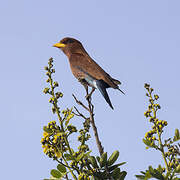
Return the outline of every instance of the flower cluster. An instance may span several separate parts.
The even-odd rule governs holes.
[[[145,84],[145,86],[144,86],[147,91],[146,95],[149,99],[148,103],[149,101],[148,109],[144,114],[146,118],[148,118],[149,122],[153,124],[151,130],[145,133],[145,138],[143,138],[143,141],[146,146],[146,149],[151,148],[158,150],[161,154],[164,161],[165,167],[159,165],[158,168],[154,168],[151,166],[148,167],[148,170],[144,171],[141,171],[141,175],[137,175],[135,176],[139,179],[150,179],[152,178],[166,180],[179,179],[177,175],[180,173],[180,159],[177,157],[180,155],[180,151],[179,150],[180,144],[173,144],[177,141],[180,140],[180,136],[178,128],[177,130],[176,128],[174,138],[169,138],[166,140],[162,141],[162,137],[164,128],[168,125],[167,121],[158,119],[157,115],[157,111],[162,108],[161,107],[157,102],[159,98],[158,94],[153,94],[153,88],[151,88],[149,84]]]
[[[79,130],[80,135],[78,137],[78,141],[82,143],[81,144],[78,148],[80,152],[85,152],[89,151],[89,148],[87,144],[85,144],[91,137],[89,133],[90,125],[90,120],[88,117],[83,124],[83,126],[84,128]]]
[[[44,126],[44,130],[43,137],[41,140],[42,145],[43,149],[43,152],[51,158],[60,158],[62,156],[62,152],[64,152],[68,149],[67,148],[65,144],[65,139],[63,138],[67,136],[66,135],[64,132],[61,132],[60,128],[56,123],[55,121],[50,121],[47,126]]]
[[[149,84],[145,84],[145,87],[148,92],[146,95],[147,97],[148,95],[150,104],[149,103],[148,109],[144,114],[146,118],[149,118],[149,122],[153,123],[152,129],[145,134],[145,138],[151,142],[152,143],[151,145],[155,144],[155,141],[158,141],[158,137],[155,135],[160,136],[163,131],[163,128],[168,125],[167,121],[163,120],[159,120],[157,117],[157,111],[162,107],[157,103],[156,102],[159,98],[159,97],[156,93],[153,97],[153,89],[152,87],[151,89]]]
[[[80,173],[78,177],[78,180],[90,180],[90,178],[87,174],[83,173]]]
[[[63,117],[63,121],[66,121],[66,126],[68,124],[70,120],[74,117],[74,113],[72,112],[72,108],[70,109],[66,108],[68,109],[62,111]]]
[[[174,168],[178,167],[179,164],[180,166],[180,159],[176,157],[180,155],[179,149],[175,146],[170,146],[167,153],[165,155],[169,158],[167,159],[171,159],[172,160],[168,162],[170,163],[168,163],[170,168]]]
[[[55,92],[55,87],[56,89],[59,85],[58,82],[54,81],[53,82],[52,75],[54,72],[55,74],[55,69],[53,69],[53,58],[50,58],[48,62],[48,66],[45,67],[46,72],[47,70],[46,75],[48,76],[48,80],[47,78],[46,82],[49,83],[51,88],[48,87],[44,88],[43,93],[51,95],[50,100],[49,98],[49,103],[53,104],[52,108],[52,112],[55,113],[57,111],[59,114],[59,106],[58,108],[57,103],[58,99],[63,97],[63,93],[61,92]]]
[[[180,158],[177,157],[180,157],[180,152],[179,147],[180,149],[180,144],[176,145],[173,145],[173,142],[171,138],[167,139],[169,140],[165,140],[165,143],[168,149],[168,150],[165,154],[166,158],[169,160],[168,165],[171,169],[180,168]],[[179,132],[177,129],[176,129],[175,133],[176,132],[180,133]]]
[[[149,119],[149,122],[153,123],[152,128],[151,130],[145,133],[145,139],[143,139],[143,142],[147,145],[147,149],[150,147],[159,150],[162,154],[163,158],[165,162],[167,172],[171,170],[175,172],[177,172],[177,168],[180,168],[180,167],[178,167],[180,163],[180,159],[176,158],[180,155],[180,153],[179,149],[180,145],[174,145],[173,143],[178,140],[180,139],[179,130],[177,129],[175,130],[175,134],[174,139],[170,138],[164,141],[164,144],[162,141],[161,136],[163,132],[164,127],[168,125],[167,121],[163,120],[159,120],[157,117],[157,111],[162,107],[156,102],[159,98],[159,96],[157,94],[153,95],[153,88],[151,88],[149,84],[145,84],[145,87],[147,91],[146,95],[149,99],[150,105],[149,103],[148,110],[144,113],[145,117]]]

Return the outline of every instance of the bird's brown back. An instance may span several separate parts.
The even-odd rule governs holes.
[[[77,79],[83,79],[86,74],[85,73],[85,72],[94,78],[98,80],[102,80],[106,82],[109,86],[115,89],[116,89],[119,87],[116,85],[120,84],[120,81],[114,79],[101,68],[86,52],[86,54],[82,53],[73,53],[69,58],[70,65],[72,72]],[[80,70],[83,69],[83,71]]]

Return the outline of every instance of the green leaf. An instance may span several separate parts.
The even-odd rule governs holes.
[[[162,172],[161,174],[158,170],[154,169],[155,172],[154,177],[161,180],[164,180],[164,175],[163,177]]]
[[[109,167],[108,168],[108,169],[110,172],[114,170],[116,168],[126,163],[127,162],[123,162]]]
[[[49,127],[48,129],[46,125],[45,127],[44,125],[43,130],[48,133],[52,133],[52,131]]]
[[[108,167],[109,172],[113,171],[114,169],[118,168],[118,167],[117,163],[116,165],[114,165],[110,167]]]
[[[163,170],[160,164],[157,169],[162,175],[163,172]]]
[[[117,159],[119,156],[119,151],[114,151],[110,157],[109,156],[108,162],[108,166],[111,166],[113,163],[114,165],[114,163]]]
[[[99,162],[101,167],[104,167],[107,163],[107,152],[104,152],[100,158],[100,161]]]
[[[156,145],[152,144],[152,142],[147,139],[143,139],[143,143],[149,147],[152,148],[156,148]],[[147,149],[148,149],[148,148],[147,147]]]
[[[51,176],[49,180],[61,180],[61,178],[56,178],[52,176]]]
[[[153,166],[149,166],[149,171],[150,173],[154,173],[154,169],[151,167]]]
[[[176,167],[175,171],[176,173],[180,173],[180,164]]]
[[[120,168],[116,168],[113,172],[112,175],[114,179],[118,179],[120,176]]]
[[[158,179],[163,180],[164,180],[164,176],[157,170],[152,168],[152,166],[149,166],[149,172],[151,175],[152,176]]]
[[[71,151],[73,155],[74,151],[71,147]]]
[[[70,119],[69,119],[65,121],[65,127],[66,125],[66,128],[69,123]]]
[[[179,137],[179,130],[177,129],[175,129],[175,136]]]
[[[145,174],[145,176],[146,180],[151,178],[152,176],[148,170],[147,170]]]
[[[64,158],[65,157],[67,161],[74,160],[76,159],[70,154],[64,154]]]
[[[90,150],[89,152],[85,153],[85,156],[89,156],[89,154],[93,151]]]
[[[84,152],[81,153],[77,156],[76,161],[78,161],[84,156]]]
[[[147,180],[151,178],[152,178],[152,176],[149,171],[149,170],[146,170],[146,172],[142,171],[139,171],[144,175],[134,175],[139,179]],[[149,169],[151,169],[152,172],[153,170],[151,166],[150,166],[149,165]]]
[[[127,163],[125,162],[121,162],[123,163],[119,163],[116,165],[121,166]]]
[[[60,173],[61,172],[55,169],[52,169],[51,171],[51,175],[56,178],[59,178],[63,175]]]
[[[98,168],[97,162],[94,156],[90,156],[89,158],[91,163],[94,168]]]
[[[72,119],[74,115],[72,113],[72,107],[69,111],[68,109],[68,114],[65,120],[65,125],[67,126],[68,125],[70,120]]]
[[[175,129],[175,135],[173,139],[174,142],[179,140],[180,138],[179,130],[177,129]]]
[[[66,171],[66,167],[64,165],[60,164],[59,165],[58,163],[57,168],[61,173],[65,173]]]
[[[146,173],[142,171],[140,171],[141,173],[145,175]]]
[[[100,157],[98,156],[96,156],[97,161],[100,163]]]
[[[168,171],[166,174],[165,179],[169,179],[167,178],[171,175],[171,171]]]
[[[126,171],[122,171],[120,174],[119,180],[124,180],[126,175],[127,175],[127,172]]]
[[[146,179],[145,178],[145,176],[143,175],[135,175],[137,179],[142,180]]]

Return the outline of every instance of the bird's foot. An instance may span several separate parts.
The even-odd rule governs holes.
[[[85,96],[86,100],[90,100],[91,102],[91,97],[93,93],[95,90],[95,88],[92,88],[91,92]]]
[[[91,95],[93,94],[88,94],[85,96],[86,100],[90,100],[91,102]]]

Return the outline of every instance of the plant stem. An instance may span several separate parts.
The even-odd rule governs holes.
[[[161,139],[161,136],[157,127],[156,128],[158,136],[158,142],[159,140],[160,147],[164,161],[166,166],[167,171],[168,173],[169,169],[165,155],[164,150]]]
[[[56,99],[54,91],[53,82],[52,78],[50,76],[50,84],[51,88],[52,96],[55,100],[55,102],[53,104],[56,111],[56,113],[58,117],[62,131],[65,132],[64,129],[61,116],[60,117],[59,109],[57,103],[57,99]],[[72,152],[70,146],[68,142],[67,137],[64,137],[65,142],[68,148],[70,154],[72,155]]]
[[[67,168],[68,168],[72,175],[75,180],[77,180],[77,178],[71,169],[71,167],[70,169],[66,160],[62,154],[62,157],[64,161]]]
[[[53,81],[51,77],[50,78],[50,84],[51,88],[52,96],[55,100],[53,104],[56,111],[55,111],[58,117],[60,123],[61,129],[64,133],[65,132],[64,129],[61,116],[60,117],[59,109],[57,104],[57,100],[55,96],[53,84]],[[70,169],[66,160],[63,155],[62,153],[62,157],[64,161],[66,166],[69,170],[75,180],[77,180],[77,178],[71,169],[71,167]],[[64,140],[68,148],[70,154],[72,155],[72,152],[66,136],[65,135]]]
[[[159,129],[155,122],[154,121],[154,125],[155,125],[158,136],[158,143],[159,141],[160,148],[159,148],[162,154],[164,162],[165,162],[165,164],[167,172],[169,171],[169,169],[167,161],[165,156],[164,149],[161,139],[161,135],[159,131]],[[153,102],[152,107],[154,118],[156,118],[156,111],[154,107],[154,103]],[[148,90],[149,92],[150,98],[153,99],[152,96],[151,92]]]

